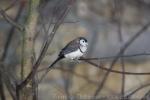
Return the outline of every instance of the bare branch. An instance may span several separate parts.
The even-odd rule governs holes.
[[[141,100],[146,100],[150,99],[150,89],[142,98]]]
[[[17,23],[6,14],[4,10],[0,8],[0,13],[5,20],[9,23],[17,28],[18,30],[23,31],[24,31],[24,27],[18,23]]]
[[[40,64],[45,55],[48,48],[52,41],[57,30],[63,21],[66,15],[70,9],[70,5],[71,6],[69,3],[68,7],[65,8],[63,13],[60,15],[58,20],[56,24],[55,24],[53,29],[51,33],[48,37],[48,39],[47,39],[41,52],[40,55],[35,63],[34,63],[32,71],[30,72],[23,82],[22,82],[17,86],[18,90],[20,90],[25,86],[29,83],[28,82],[32,79],[32,76],[33,78],[35,74],[38,68],[38,67]],[[73,0],[68,1],[72,4],[74,0]]]
[[[0,73],[0,96],[1,100],[5,100],[6,99],[5,96],[4,89],[4,85],[2,79],[2,73]]]
[[[140,53],[128,55],[122,55],[118,57],[120,58],[129,58],[143,56],[150,56],[150,53],[148,52],[143,52],[145,53]],[[81,58],[78,60],[89,60],[87,61],[94,60],[110,60],[116,58],[118,56],[108,56],[110,57],[106,57],[94,58]]]
[[[139,87],[129,94],[124,97],[129,98],[131,97],[131,96],[137,92],[142,89],[150,86],[150,83],[148,83]]]
[[[119,0],[114,0],[114,6],[118,19],[116,20],[117,22],[116,23],[118,36],[120,44],[120,46],[124,43],[122,33],[122,2]],[[125,86],[125,74],[123,73],[122,76],[121,91],[121,99],[124,100],[124,96]],[[121,57],[120,60],[121,67],[123,72],[126,71],[125,70],[125,66],[124,59],[125,58]],[[122,53],[122,57],[124,55],[124,53]],[[120,48],[121,50],[121,47]]]
[[[14,7],[18,0],[13,0],[11,4],[3,10],[6,11],[10,10],[13,6]]]
[[[133,72],[123,71],[125,72],[111,69],[110,72],[118,74],[122,74],[131,75],[150,75],[150,72],[138,72],[140,73]],[[100,66],[95,63],[92,62],[88,60],[83,60],[86,62],[94,66],[95,67],[99,68],[106,71],[109,71],[109,68],[107,68]],[[37,71],[39,72],[47,70],[47,68],[44,68],[39,70]],[[56,69],[58,68],[53,68]],[[65,71],[65,70],[64,69],[64,71]]]
[[[120,51],[117,55],[116,57],[112,62],[109,68],[109,69],[104,76],[101,83],[95,92],[93,97],[96,98],[96,96],[97,96],[99,92],[101,92],[102,89],[104,84],[105,83],[110,72],[110,71],[113,67],[120,57],[121,55],[122,57],[122,55],[129,46],[143,33],[149,28],[150,24],[150,22],[148,23],[141,28],[134,36],[129,39],[129,41],[127,41],[123,47],[122,47]]]
[[[94,63],[89,61],[84,61],[94,66],[103,70],[112,72],[117,74],[121,74],[132,75],[150,75],[150,72],[146,72],[140,73],[131,72],[123,71],[125,72],[121,71],[115,70],[103,67],[98,65]]]

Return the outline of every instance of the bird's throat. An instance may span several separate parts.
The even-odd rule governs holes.
[[[80,46],[79,48],[82,53],[85,53],[87,51],[87,47],[85,46]]]

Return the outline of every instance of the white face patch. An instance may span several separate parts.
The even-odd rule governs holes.
[[[80,40],[80,45],[85,46],[87,46],[89,44],[83,39]]]

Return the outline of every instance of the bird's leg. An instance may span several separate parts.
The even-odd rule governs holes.
[[[82,62],[80,61],[79,58],[74,58],[73,60],[78,63]]]

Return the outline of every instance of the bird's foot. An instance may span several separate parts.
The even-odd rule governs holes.
[[[78,59],[80,58],[76,58],[72,60],[78,63],[82,62]]]

